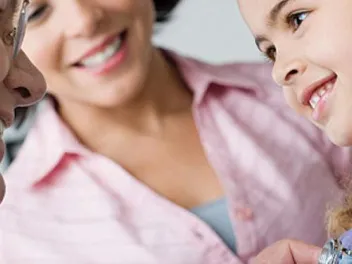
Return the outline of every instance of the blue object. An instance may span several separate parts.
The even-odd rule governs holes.
[[[350,229],[342,235],[341,235],[339,239],[342,245],[342,247],[348,250],[352,250],[352,229]],[[350,256],[346,254],[342,254],[342,256],[340,260],[339,259],[339,264],[352,264],[352,256]]]
[[[352,229],[350,229],[350,230],[346,232],[342,235],[341,234],[340,240],[344,248],[349,249],[347,250],[352,250]]]
[[[203,221],[209,225],[219,236],[224,242],[234,253],[236,252],[235,243],[235,237],[233,229],[228,212],[227,202],[225,198],[223,198],[218,200],[201,205],[191,209],[190,211],[197,216]]]
[[[352,264],[352,256],[344,255],[341,260],[340,263],[341,264]]]

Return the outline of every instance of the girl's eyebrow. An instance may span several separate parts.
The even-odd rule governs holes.
[[[277,22],[278,17],[284,8],[284,7],[288,5],[292,2],[294,2],[294,0],[281,0],[272,8],[267,19],[269,25],[275,25]]]
[[[296,1],[294,0],[279,0],[270,11],[266,19],[266,24],[270,26],[268,27],[275,27],[275,26],[278,22],[278,18],[283,9],[288,5]],[[255,41],[256,45],[260,51],[260,46],[262,42],[267,41],[267,39],[263,36],[255,36]]]

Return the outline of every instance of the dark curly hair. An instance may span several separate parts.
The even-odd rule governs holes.
[[[154,0],[154,4],[156,12],[156,22],[158,23],[162,23],[167,22],[170,18],[172,12],[177,5],[182,0]],[[20,107],[15,110],[16,121],[15,119],[15,126],[19,127],[23,122],[26,119],[28,107]]]

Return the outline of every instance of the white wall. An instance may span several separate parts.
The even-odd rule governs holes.
[[[218,63],[229,61],[257,61],[262,59],[256,48],[250,33],[240,16],[236,0],[183,0],[176,9],[172,18],[169,24],[156,33],[155,41],[157,44],[174,49],[187,55],[191,55],[211,62]]]

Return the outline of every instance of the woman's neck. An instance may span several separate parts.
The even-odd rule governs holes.
[[[192,96],[175,66],[164,57],[161,51],[155,49],[152,56],[151,65],[151,69],[141,93],[132,101],[114,108],[105,109],[92,106],[85,104],[79,104],[65,101],[59,102],[60,108],[60,114],[64,120],[71,128],[78,138],[86,145],[96,150],[101,143],[97,142],[104,135],[126,136],[129,134],[142,134],[152,136],[158,136],[163,132],[165,120],[186,112],[190,112],[192,101]]]

